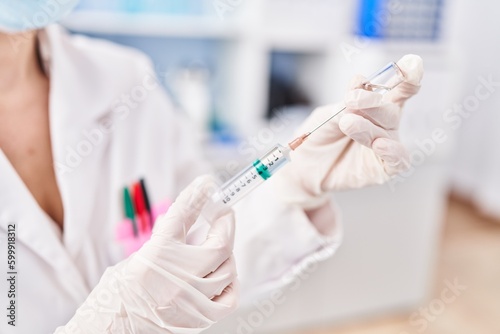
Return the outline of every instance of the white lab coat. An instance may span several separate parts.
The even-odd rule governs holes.
[[[207,165],[200,159],[200,148],[193,133],[174,109],[168,97],[159,86],[154,88],[152,67],[147,57],[135,50],[103,41],[80,36],[70,36],[60,26],[52,25],[40,33],[42,60],[50,78],[50,122],[54,162],[65,213],[64,235],[40,208],[4,154],[0,150],[0,268],[6,268],[6,233],[8,224],[16,224],[17,289],[16,300],[16,331],[6,324],[5,312],[7,286],[2,274],[0,295],[1,315],[0,333],[52,333],[56,327],[66,323],[98,282],[105,269],[125,258],[122,247],[115,240],[116,225],[124,218],[121,189],[142,177],[146,179],[152,203],[157,203],[167,198],[174,199],[181,189],[199,174],[208,171]],[[320,235],[299,208],[287,207],[272,197],[272,185],[265,184],[236,209],[237,229],[235,252],[244,295],[250,299],[284,282],[281,278],[299,264],[312,258],[327,245],[334,249],[340,242],[340,233],[327,237]],[[131,101],[122,94],[135,95]]]

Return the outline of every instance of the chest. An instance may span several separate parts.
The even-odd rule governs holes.
[[[41,83],[35,93],[28,93],[25,98],[13,97],[11,102],[0,104],[0,147],[22,181],[38,204],[53,221],[62,228],[63,221],[63,208],[53,166],[53,158],[51,145],[48,97],[48,85]]]

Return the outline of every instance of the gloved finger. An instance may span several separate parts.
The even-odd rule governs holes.
[[[422,58],[416,55],[406,55],[397,62],[397,64],[405,76],[405,81],[384,95],[384,101],[396,103],[402,106],[407,99],[418,93],[423,75],[423,62]]]
[[[219,218],[212,223],[206,239],[200,247],[206,251],[212,265],[207,272],[201,273],[202,278],[203,277],[213,272],[224,262],[231,256],[234,247],[235,225],[234,214],[232,211],[227,214]]]
[[[370,121],[361,116],[353,114],[346,114],[340,119],[339,123],[339,127],[344,134],[351,138],[355,141],[367,147],[371,148],[373,143],[375,139],[380,138],[389,138],[388,132]]]
[[[216,296],[222,294],[223,290],[235,280],[237,276],[236,268],[236,264],[233,255],[220,266],[213,272],[210,273],[204,277],[197,280],[192,285],[206,296],[211,299]]]
[[[363,82],[364,84],[367,80],[367,78],[363,76],[358,74],[359,75],[356,75],[351,79],[348,90],[351,90],[363,88]]]
[[[203,207],[206,203],[216,187],[216,183],[211,176],[205,175],[197,178],[179,195],[166,214],[160,217],[157,221],[153,230],[153,234],[161,234],[167,237],[185,242],[186,235],[192,226],[196,221]]]
[[[360,109],[375,108],[380,106],[382,101],[383,96],[381,94],[369,91],[362,89],[355,89],[347,92],[344,100],[345,104],[348,109],[354,109],[358,110]]]
[[[220,311],[225,311],[227,316],[229,314],[237,308],[239,299],[240,291],[240,286],[237,278],[234,282],[226,287],[221,294],[213,298],[212,297],[212,301],[217,304],[224,308]]]
[[[386,138],[377,138],[373,143],[372,148],[374,152],[383,162],[384,168],[387,174],[391,176],[407,171],[410,167],[410,163],[409,154],[405,147],[398,141]]]
[[[382,128],[388,130],[393,130],[398,129],[401,117],[401,108],[396,105],[397,104],[390,103],[384,104],[378,108],[374,108],[355,110],[348,110],[345,114],[351,113],[359,115],[369,120],[373,123]]]
[[[200,301],[203,305],[203,306],[200,310],[204,317],[209,320],[214,321],[218,321],[224,318],[231,313],[237,308],[239,299],[240,292],[239,283],[237,279],[230,284],[224,288],[221,294],[216,296],[211,299]]]
[[[147,247],[143,247],[142,252],[152,252],[150,258],[157,258],[159,262],[162,257],[156,254],[168,253],[169,256],[163,256],[168,262],[162,265],[170,267],[171,272],[176,272],[178,276],[182,276],[184,272],[195,277],[202,278],[217,270],[232,254],[234,243],[235,225],[234,218],[234,214],[231,210],[226,215],[222,216],[211,223],[206,239],[199,245],[181,244],[163,241],[163,236],[159,241],[156,234],[152,236],[151,242]],[[183,255],[182,260],[175,260],[175,248],[178,253]],[[174,259],[170,258],[173,254]]]

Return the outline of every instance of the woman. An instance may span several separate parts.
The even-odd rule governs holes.
[[[192,179],[209,169],[200,158],[200,148],[187,124],[174,110],[168,97],[155,81],[149,60],[137,51],[103,41],[69,35],[58,25],[48,25],[72,9],[76,1],[3,1],[0,17],[0,184],[4,190],[0,195],[0,236],[8,237],[15,226],[16,284],[15,310],[12,324],[2,322],[2,332],[12,330],[13,323],[21,333],[39,333],[56,332],[77,333],[140,333],[145,332],[198,333],[234,310],[238,297],[236,261],[244,298],[256,298],[284,283],[282,278],[326,247],[335,249],[340,241],[340,227],[328,195],[332,191],[382,183],[408,167],[407,153],[397,136],[401,109],[405,101],[417,92],[423,71],[420,57],[406,56],[398,63],[406,75],[406,81],[384,96],[361,89],[360,78],[356,79],[346,98],[347,110],[340,120],[330,122],[294,152],[294,162],[238,206],[235,211],[190,231],[197,220],[212,183],[207,177],[197,178],[177,199],[166,215],[156,221],[151,240],[127,259],[116,233],[123,218],[121,189],[139,179],[145,177],[153,206],[176,196]],[[302,127],[307,130],[328,117],[337,107],[328,106],[316,110]],[[234,237],[234,220],[238,226]],[[39,20],[40,13],[48,20]]]

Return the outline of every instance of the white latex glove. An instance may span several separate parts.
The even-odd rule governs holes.
[[[235,263],[232,254],[234,239],[234,217],[232,213],[222,217],[212,223],[211,229],[205,242],[198,246],[186,244],[186,234],[197,219],[201,209],[206,201],[211,178],[202,176],[183,191],[165,215],[159,218],[156,222],[152,237],[140,250],[127,259],[106,270],[101,280],[67,325],[58,329],[55,333],[80,333],[84,334],[103,333],[199,333],[217,321],[223,318],[236,308],[238,293]]]
[[[409,169],[409,154],[398,138],[398,130],[403,106],[406,100],[418,92],[423,74],[422,58],[415,55],[407,55],[397,62],[407,80],[383,95],[362,89],[361,83],[367,79],[360,77],[354,78],[353,83],[345,98],[346,110],[312,135],[295,151],[291,153],[292,162],[278,175],[276,180],[282,196],[286,202],[299,205],[306,209],[313,209],[322,205],[326,200],[326,194],[331,191],[363,187],[369,185],[385,183],[392,176]],[[298,134],[307,133],[343,107],[344,103],[317,108],[299,129]]]

